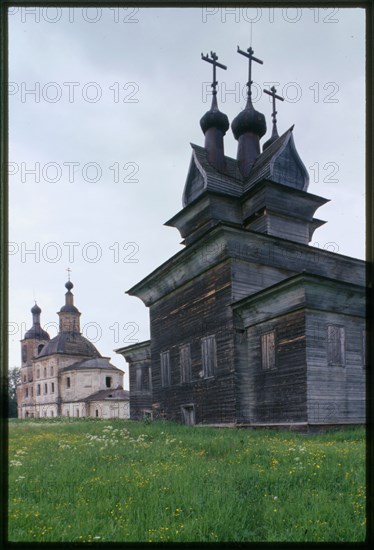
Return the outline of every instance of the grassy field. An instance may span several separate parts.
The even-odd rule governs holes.
[[[120,421],[50,419],[44,420],[10,421],[9,438],[10,459],[9,476],[9,541],[83,541],[87,542],[126,541],[361,541],[365,539],[365,442],[363,429],[353,428],[317,435],[305,435],[285,432],[203,428],[156,422],[150,424]]]

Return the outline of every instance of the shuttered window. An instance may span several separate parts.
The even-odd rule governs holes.
[[[188,344],[180,347],[180,358],[181,380],[182,383],[186,383],[190,382],[192,378],[191,367],[191,354],[190,345]]]
[[[262,369],[267,370],[276,369],[275,340],[275,331],[271,331],[261,335],[261,353]]]
[[[203,373],[204,377],[209,377],[214,376],[217,365],[216,340],[214,335],[202,338],[202,359]]]
[[[166,352],[162,352],[160,355],[161,367],[161,383],[162,387],[170,386],[170,353],[171,352],[167,351]]]
[[[327,325],[327,353],[328,365],[343,366],[345,365],[345,327],[338,325]]]

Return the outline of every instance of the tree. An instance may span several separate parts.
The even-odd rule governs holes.
[[[20,368],[15,367],[9,371],[8,376],[8,417],[11,418],[17,417],[17,397],[16,393],[17,389],[17,385],[21,382]]]

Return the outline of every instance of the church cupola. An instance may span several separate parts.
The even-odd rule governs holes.
[[[50,338],[49,334],[41,328],[40,320],[41,308],[36,304],[31,308],[32,318],[33,323],[32,328],[28,330],[25,334],[24,339],[27,340],[31,339],[40,340],[49,340]]]
[[[284,102],[284,98],[276,94],[276,89],[273,85],[269,91],[265,89],[262,91],[272,97],[272,119],[273,123],[272,134],[270,138],[263,144],[263,151],[273,143],[279,137],[277,129],[277,121],[276,117],[277,113],[275,104],[275,100],[277,99]]]
[[[213,89],[212,94],[212,102],[210,110],[206,112],[200,121],[200,125],[205,137],[205,148],[207,152],[207,157],[210,164],[218,170],[223,170],[225,166],[224,147],[223,139],[226,132],[229,128],[229,121],[227,115],[218,110],[217,93],[216,66],[225,70],[228,68],[225,65],[218,63],[218,57],[215,52],[211,52],[211,57],[205,56],[201,54],[202,59],[213,65],[213,81],[211,85]]]
[[[61,307],[60,311],[58,313],[60,319],[59,328],[60,332],[65,332],[76,333],[80,334],[80,317],[81,313],[79,311],[74,305],[74,296],[71,291],[74,286],[69,277],[68,282],[64,285],[67,291],[65,295],[65,305]]]
[[[231,127],[235,138],[238,142],[237,160],[242,176],[247,178],[256,159],[260,154],[260,139],[266,132],[266,123],[264,115],[256,111],[252,104],[251,93],[251,86],[253,82],[251,79],[251,72],[252,60],[263,65],[262,61],[253,56],[254,51],[251,47],[245,52],[238,47],[237,52],[248,58],[249,62],[249,69],[247,99],[246,106],[232,122]]]

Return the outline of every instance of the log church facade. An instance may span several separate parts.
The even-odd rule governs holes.
[[[129,363],[130,383],[130,418],[138,419],[149,416],[190,424],[269,426],[274,425],[313,425],[365,423],[365,263],[360,260],[310,246],[313,232],[325,222],[315,216],[315,211],[328,200],[309,192],[309,175],[295,147],[293,126],[278,136],[275,101],[281,99],[274,88],[267,92],[273,99],[272,134],[260,149],[260,141],[266,132],[265,116],[254,109],[251,98],[251,71],[253,62],[263,63],[253,56],[253,48],[243,51],[238,48],[238,53],[246,57],[250,66],[246,107],[232,121],[231,128],[238,145],[236,160],[224,155],[224,137],[229,128],[228,117],[217,108],[216,68],[226,69],[214,53],[202,58],[213,66],[212,106],[199,122],[205,137],[204,147],[192,144],[192,156],[183,193],[183,208],[165,224],[179,230],[185,247],[128,291],[129,295],[139,297],[150,310],[150,340],[115,350]]]

